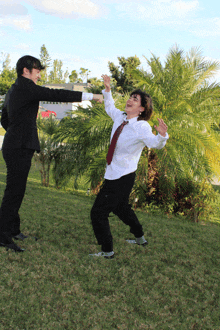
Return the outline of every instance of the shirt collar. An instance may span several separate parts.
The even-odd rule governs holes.
[[[130,124],[135,123],[137,121],[138,117],[130,118],[132,119],[127,119],[127,116],[126,119],[129,123]]]

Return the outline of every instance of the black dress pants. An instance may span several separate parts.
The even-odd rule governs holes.
[[[16,235],[20,233],[20,223],[19,210],[25,193],[28,174],[31,166],[31,162],[34,152],[35,151],[31,149],[3,148],[2,151],[4,159],[6,163],[7,171],[6,186],[0,210],[0,232],[6,233],[10,237]]]
[[[102,252],[109,252],[113,251],[113,240],[110,229],[108,217],[110,212],[112,212],[120,218],[126,225],[130,226],[130,232],[136,237],[140,237],[144,235],[141,224],[140,224],[138,219],[131,207],[129,203],[129,196],[131,192],[134,182],[135,178],[135,172],[124,176],[116,180],[105,180],[103,185],[95,201],[91,211],[91,217],[94,233],[98,242],[98,244],[102,246]]]

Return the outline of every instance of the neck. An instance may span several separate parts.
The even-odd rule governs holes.
[[[27,77],[27,74],[22,74],[21,76],[25,78],[30,79],[28,75]]]
[[[134,114],[127,114],[127,118],[128,120],[133,118],[138,117],[138,115]]]

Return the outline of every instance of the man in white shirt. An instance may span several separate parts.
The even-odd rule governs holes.
[[[153,105],[150,95],[140,90],[132,92],[126,104],[125,113],[115,107],[110,88],[110,79],[107,75],[103,75],[105,88],[102,92],[104,96],[105,109],[108,115],[112,118],[114,122],[111,135],[112,142],[117,134],[116,142],[116,146],[110,147],[114,151],[113,156],[108,153],[106,170],[104,175],[105,181],[96,199],[91,212],[91,218],[94,232],[99,245],[102,247],[102,252],[90,255],[93,256],[109,258],[114,258],[113,241],[109,225],[108,217],[110,212],[116,214],[125,224],[130,226],[130,232],[135,236],[135,240],[129,240],[128,242],[144,246],[147,244],[142,227],[137,217],[129,204],[129,196],[135,180],[135,174],[142,151],[145,146],[160,149],[164,147],[168,138],[167,130],[167,126],[162,119],[158,119],[159,125],[155,127],[159,134],[154,136],[152,129],[148,122],[153,112]],[[115,133],[118,127],[121,133]]]

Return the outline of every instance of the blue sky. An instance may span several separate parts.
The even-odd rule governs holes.
[[[108,66],[108,60],[118,64],[117,57],[122,56],[127,57],[136,55],[140,58],[142,67],[147,68],[145,57],[150,58],[151,52],[163,60],[171,47],[176,44],[187,53],[193,47],[201,47],[202,55],[209,60],[220,60],[220,0],[157,0],[153,1],[149,0],[144,1],[140,0],[132,1],[120,0],[38,0],[0,0],[0,53],[10,54],[11,66],[15,66],[17,59],[22,56],[28,54],[39,57],[41,47],[44,43],[52,59],[59,59],[63,61],[63,70],[79,70],[81,66],[91,71],[90,77],[100,77],[102,73],[109,73]],[[220,82],[220,71],[216,75],[216,80]]]

